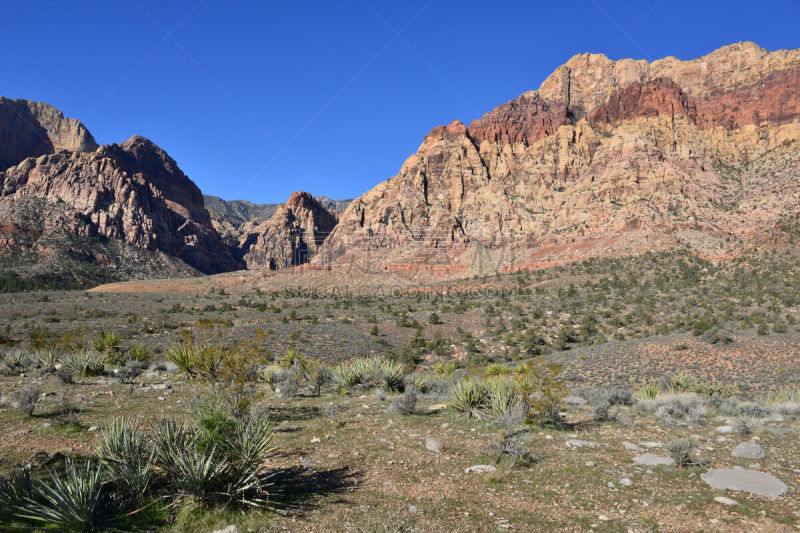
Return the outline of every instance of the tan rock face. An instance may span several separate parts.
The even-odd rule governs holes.
[[[19,164],[0,173],[0,204],[5,211],[13,210],[16,200],[31,197],[43,198],[58,204],[60,212],[67,212],[69,223],[61,216],[57,225],[73,234],[120,240],[139,248],[160,251],[183,260],[187,264],[203,272],[212,273],[235,269],[238,265],[212,225],[200,191],[164,151],[145,138],[135,136],[121,144],[104,146],[91,153],[61,151],[26,159]],[[30,227],[30,231],[45,232],[52,229],[45,218],[40,227]]]
[[[43,103],[24,100],[14,100],[0,97],[0,171],[17,164],[28,157],[36,157],[62,150],[81,152],[91,152],[98,148],[94,139],[86,128],[78,120],[65,118],[58,109]]]
[[[786,178],[798,169],[795,153],[800,137],[800,51],[768,52],[751,43],[739,43],[690,62],[669,58],[650,63],[632,60],[612,61],[600,55],[575,56],[546,80],[540,89],[499,107],[465,128],[459,121],[433,130],[396,175],[350,203],[316,261],[368,262],[370,266],[403,272],[471,273],[477,268],[518,268],[611,253],[628,253],[684,244],[708,256],[725,254],[744,241],[772,229],[786,218],[797,214],[800,183]],[[780,193],[754,170],[766,168],[783,185]]]
[[[240,249],[246,250],[244,261],[249,269],[263,269],[278,270],[307,263],[318,251],[319,247],[336,225],[337,217],[335,213],[328,210],[307,192],[298,191],[292,194],[285,204],[279,207],[273,216],[266,221],[254,227],[243,236]]]

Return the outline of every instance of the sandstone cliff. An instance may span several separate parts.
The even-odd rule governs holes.
[[[318,251],[320,246],[338,222],[336,212],[329,210],[307,192],[298,191],[292,194],[285,204],[279,206],[276,212],[266,221],[253,227],[240,244],[239,248],[245,251],[243,259],[249,269],[263,269],[278,270],[307,263]]]
[[[28,157],[36,157],[62,150],[81,152],[95,151],[98,147],[90,132],[77,120],[65,118],[59,110],[47,104],[23,100],[13,100],[0,96],[0,171],[17,164]]]
[[[353,201],[324,245],[318,261],[361,264],[391,270],[413,272],[476,273],[505,268],[522,268],[610,253],[633,253],[661,247],[686,246],[709,257],[723,255],[797,214],[800,182],[785,177],[798,174],[796,153],[800,136],[800,50],[768,52],[751,43],[738,43],[689,62],[668,58],[653,62],[630,60],[613,61],[602,55],[587,54],[574,57],[548,77],[538,91],[528,92],[466,126],[458,122],[434,128],[395,176]],[[777,189],[754,172],[760,164],[784,177]]]
[[[200,191],[163,150],[145,138],[134,136],[126,142],[104,146],[90,152],[64,150],[28,158],[0,173],[0,254],[17,255],[41,246],[42,239],[52,234],[67,234],[84,238],[117,241],[137,249],[154,252],[180,260],[191,267],[205,273],[214,273],[236,269],[238,264],[212,225]],[[42,199],[47,212],[38,216],[19,216],[29,210],[31,198]],[[143,272],[142,275],[159,276],[167,272]],[[114,264],[118,258],[110,257],[108,261]]]

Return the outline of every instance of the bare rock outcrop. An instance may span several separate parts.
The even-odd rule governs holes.
[[[285,204],[281,205],[268,220],[254,227],[244,238],[239,248],[248,250],[243,257],[248,269],[263,269],[278,270],[307,263],[318,251],[320,246],[338,222],[336,213],[327,209],[309,193],[299,191],[292,194]]]
[[[434,128],[396,175],[351,203],[315,261],[364,264],[374,268],[410,273],[437,272],[462,275],[490,270],[533,267],[599,255],[630,253],[684,245],[705,256],[721,256],[799,213],[800,183],[784,177],[798,173],[797,152],[800,139],[800,50],[768,52],[751,43],[738,43],[691,61],[668,58],[653,62],[630,60],[613,61],[601,55],[588,54],[574,57],[548,77],[538,91],[528,92],[466,126],[458,122]],[[753,169],[764,168],[780,179],[780,188]]]
[[[80,121],[64,117],[58,109],[44,103],[10,99],[0,96],[0,172],[19,163],[27,157],[36,157],[62,150],[77,152],[92,152],[98,148],[93,137]]]
[[[43,234],[58,230],[81,236],[117,240],[140,249],[163,252],[204,273],[214,273],[236,269],[238,264],[212,225],[200,191],[163,150],[144,137],[134,136],[122,143],[103,146],[93,152],[63,151],[28,158],[0,173],[0,211],[10,213],[27,198],[42,198],[53,204],[52,211],[62,213],[57,219],[44,218],[34,227],[27,227],[25,231]]]

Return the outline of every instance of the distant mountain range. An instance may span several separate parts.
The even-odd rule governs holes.
[[[689,62],[670,57],[653,62],[629,59],[614,61],[596,53],[574,56],[534,90],[498,107],[467,126],[457,121],[433,129],[396,175],[354,200],[335,201],[298,191],[284,204],[256,204],[204,196],[163,149],[137,135],[122,143],[98,147],[87,128],[47,104],[0,98],[0,289],[53,285],[78,286],[120,279],[198,275],[241,269],[282,269],[308,262],[408,273],[453,276],[541,266],[595,256],[637,254],[650,249],[687,248],[706,257],[724,258],[756,245],[783,246],[800,234],[800,50],[767,51],[752,43],[736,43]]]

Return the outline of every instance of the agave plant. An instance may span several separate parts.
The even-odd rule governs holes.
[[[20,518],[56,527],[61,530],[93,531],[101,528],[103,510],[102,501],[102,468],[99,462],[90,460],[82,464],[77,464],[67,457],[64,473],[52,472],[49,480],[36,482],[34,486],[34,494],[25,498],[25,505],[16,515]]]
[[[111,364],[119,364],[124,362],[124,353],[122,347],[122,340],[120,336],[113,332],[100,332],[92,342],[92,347],[95,351],[104,355]]]
[[[487,393],[484,384],[478,381],[468,380],[456,382],[451,388],[449,405],[458,412],[469,417],[480,414],[485,405],[487,398]]]
[[[190,376],[196,375],[196,365],[198,358],[198,348],[193,344],[183,342],[174,345],[169,348],[166,354],[166,358],[173,363],[184,373]]]

